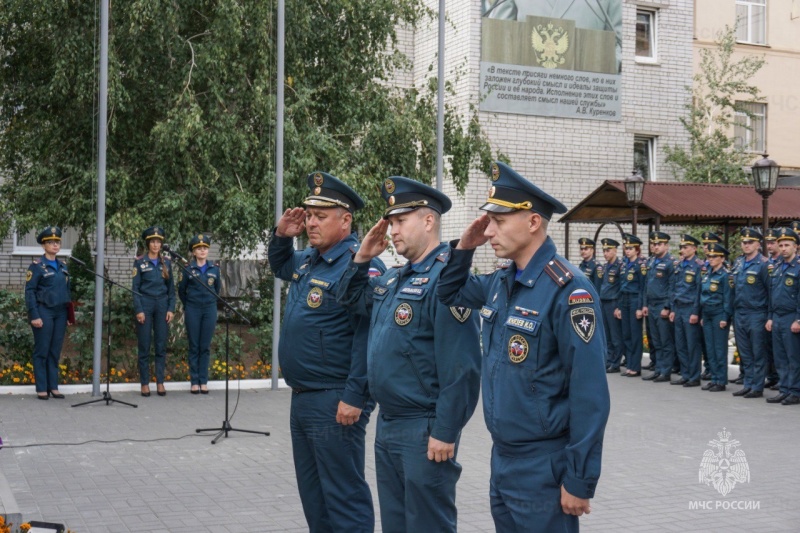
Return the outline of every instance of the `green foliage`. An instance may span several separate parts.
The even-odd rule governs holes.
[[[716,49],[700,49],[700,67],[694,77],[692,87],[686,87],[692,102],[687,105],[688,116],[679,118],[690,138],[689,149],[679,146],[665,147],[668,163],[677,177],[690,182],[742,184],[747,182],[742,167],[752,163],[753,155],[743,147],[737,147],[733,135],[733,127],[737,110],[751,116],[748,110],[737,106],[737,102],[758,102],[762,100],[758,87],[749,82],[765,63],[764,57],[748,55],[740,59],[733,58],[736,44],[735,28],[727,27],[718,36]]]
[[[14,362],[24,365],[31,362],[34,343],[30,324],[28,318],[23,294],[15,291],[0,290],[0,367],[3,361],[8,362]]]
[[[94,272],[95,267],[94,261],[88,241],[85,234],[81,234],[77,242],[72,248],[71,255],[84,263],[87,267],[83,267],[73,261],[69,266],[70,272],[70,285],[73,300],[81,302],[93,298],[95,285],[94,284],[95,277]]]

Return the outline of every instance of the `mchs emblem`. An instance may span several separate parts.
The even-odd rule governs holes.
[[[739,449],[740,441],[731,438],[731,433],[724,428],[722,432],[717,433],[718,439],[709,441],[708,445],[712,447],[704,452],[699,471],[699,482],[708,485],[712,485],[723,497],[731,492],[737,483],[748,483],[750,479],[749,467],[743,450]]]

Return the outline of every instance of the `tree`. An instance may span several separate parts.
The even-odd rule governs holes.
[[[748,55],[740,59],[733,58],[736,43],[735,29],[727,26],[718,36],[716,48],[700,50],[700,68],[693,78],[694,85],[687,88],[692,100],[687,106],[688,116],[679,118],[690,137],[689,149],[679,146],[665,147],[668,162],[676,176],[690,182],[721,183],[747,183],[742,167],[751,163],[754,156],[732,136],[737,112],[753,117],[743,102],[758,102],[763,100],[758,87],[751,84],[750,80],[765,63],[764,57]]]
[[[172,242],[180,242],[198,231],[212,231],[224,248],[233,253],[262,243],[274,221],[275,45],[275,3],[258,0],[176,0],[169,2],[131,0],[112,4],[110,19],[108,151],[107,164],[107,235],[130,245],[137,241],[141,229],[155,223],[164,225]],[[395,173],[429,181],[435,167],[435,84],[403,91],[390,84],[396,71],[409,63],[396,47],[398,26],[414,27],[432,16],[422,0],[321,0],[317,2],[287,1],[286,56],[285,205],[297,205],[306,193],[305,176],[313,170],[330,171],[364,192],[369,207],[357,219],[371,222],[380,212],[378,188],[384,178]],[[94,3],[77,0],[4,0],[0,14],[0,163],[6,174],[0,189],[0,234],[6,235],[13,219],[21,232],[49,222],[93,232],[96,208],[97,16]],[[462,191],[471,167],[488,168],[491,152],[472,107],[466,115],[447,108],[445,148],[452,177]]]

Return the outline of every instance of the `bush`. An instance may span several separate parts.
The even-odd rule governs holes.
[[[32,355],[34,344],[33,335],[27,315],[27,310],[24,300],[24,295],[19,292],[0,290],[0,362],[15,362],[23,366],[32,362]]]

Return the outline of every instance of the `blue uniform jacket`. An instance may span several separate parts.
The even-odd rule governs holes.
[[[722,312],[725,316],[725,321],[730,324],[733,313],[733,279],[729,271],[726,268],[722,267],[715,272],[710,267],[703,276],[701,282],[700,307],[705,314]]]
[[[646,260],[640,256],[633,261],[629,261],[627,257],[622,262],[620,270],[621,283],[620,292],[634,298],[636,302],[636,310],[641,309],[644,305],[644,300],[645,280],[647,272],[647,267]]]
[[[601,300],[612,302],[616,305],[619,295],[621,284],[620,278],[621,262],[617,257],[614,262],[604,264],[602,275],[602,280],[599,291]]]
[[[167,309],[169,313],[175,311],[175,289],[171,265],[171,261],[162,257],[155,267],[146,254],[134,260],[132,289],[140,294],[133,294],[134,314],[144,313],[142,297],[157,299],[167,297]],[[166,267],[168,277],[164,278],[162,274],[162,264]]]
[[[659,313],[664,309],[670,310],[671,306],[671,301],[672,279],[675,268],[675,262],[672,256],[667,253],[664,257],[658,258],[654,256],[649,259],[645,281],[644,302],[644,306],[655,308],[648,311]]]
[[[796,255],[793,260],[788,263],[784,262],[775,264],[771,276],[770,304],[768,316],[769,321],[776,315],[782,316],[793,313],[795,316],[795,320],[800,320],[800,301],[799,297],[800,277],[800,257]]]
[[[273,234],[268,250],[269,266],[277,278],[290,282],[279,344],[280,366],[287,383],[291,388],[309,390],[343,389],[342,402],[363,409],[369,399],[367,384],[366,345],[362,342],[354,343],[355,337],[365,338],[367,324],[336,301],[336,289],[353,254],[357,251],[359,243],[355,234],[350,234],[322,255],[313,246],[296,252],[292,237],[278,237]],[[372,265],[381,272],[386,268],[377,258]]]
[[[744,256],[740,256],[734,263],[732,274],[733,282],[733,295],[734,307],[735,311],[767,312],[769,303],[769,261],[758,253],[752,260],[746,261]]]
[[[691,314],[695,315],[699,315],[700,302],[700,293],[702,277],[706,271],[704,262],[695,256],[692,260],[683,260],[675,263],[674,272],[672,278],[672,307],[678,306],[691,308]]]
[[[600,290],[600,286],[602,282],[603,271],[602,266],[598,265],[597,261],[593,258],[588,261],[582,261],[579,266],[579,268],[584,274],[593,284],[598,291]]]
[[[441,271],[449,259],[448,244],[440,244],[419,263],[391,269],[380,277],[367,279],[366,264],[351,263],[342,280],[339,295],[341,301],[363,313],[371,314],[368,357],[370,392],[380,405],[382,415],[401,418],[427,416],[435,418],[430,436],[446,443],[453,443],[474,412],[478,400],[480,383],[480,350],[478,317],[471,309],[443,306],[436,297],[435,289]]]
[[[187,267],[192,276],[189,276],[183,269],[179,273],[178,295],[184,306],[200,307],[215,306],[218,301],[213,294],[219,294],[221,282],[220,271],[218,263],[207,262],[208,267],[204,274],[193,259]],[[213,291],[213,293],[201,286],[201,284],[206,286]]]
[[[440,278],[438,296],[445,305],[460,305],[481,310],[483,351],[482,394],[485,420],[496,448],[500,454],[521,457],[540,455],[549,442],[563,441],[566,450],[567,470],[564,485],[569,494],[582,498],[592,498],[600,475],[603,436],[610,409],[609,391],[605,373],[606,343],[597,293],[593,285],[562,257],[556,254],[554,242],[548,237],[526,266],[519,279],[515,281],[516,267],[513,263],[506,269],[479,276],[468,274],[474,250],[453,250],[450,262]]]
[[[71,301],[69,275],[67,264],[63,261],[56,260],[58,268],[56,269],[46,263],[44,255],[40,258],[35,259],[29,267],[26,275],[25,298],[29,321],[41,319],[40,307],[54,309],[67,304]]]

